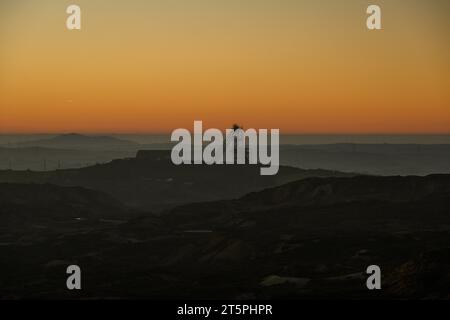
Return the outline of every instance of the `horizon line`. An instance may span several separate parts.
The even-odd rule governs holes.
[[[428,136],[441,136],[450,135],[450,132],[360,132],[362,133],[354,132],[287,132],[283,133],[280,129],[280,135],[289,136],[301,135],[306,136],[327,136],[325,135],[342,136],[350,135],[359,136]],[[171,135],[172,132],[134,132],[106,131],[102,132],[88,131],[52,131],[48,132],[0,132],[0,135],[65,135],[69,134],[92,135]],[[253,128],[257,130],[260,128]],[[246,130],[244,127],[244,131]]]

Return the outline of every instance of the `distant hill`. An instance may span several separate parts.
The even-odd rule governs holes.
[[[170,159],[170,151],[165,150],[161,151],[153,150],[138,153],[138,157],[118,160],[103,164],[77,169],[60,170],[44,172],[16,171],[6,170],[0,172],[0,182],[25,183],[50,183],[65,186],[80,186],[105,192],[118,199],[130,206],[154,211],[187,203],[236,198],[250,192],[304,178],[315,176],[352,176],[348,174],[324,170],[304,170],[285,166],[281,166],[279,172],[276,176],[261,176],[259,167],[254,165],[236,165],[232,166],[222,165],[187,165],[177,166],[173,165]]]
[[[72,149],[100,149],[104,150],[106,149],[113,150],[130,147],[136,147],[138,144],[134,142],[113,137],[107,136],[90,136],[73,133],[69,134],[64,134],[56,136],[52,138],[30,141],[16,143],[14,147],[44,147],[49,148]]]
[[[431,174],[450,173],[450,145],[388,144],[331,144],[327,145],[280,145],[280,164],[305,169],[322,169],[334,171],[373,175],[427,175]],[[59,169],[78,168],[111,161],[117,159],[133,157],[137,151],[142,149],[153,150],[170,150],[173,143],[139,144],[132,141],[118,139],[113,137],[87,136],[76,134],[69,134],[55,137],[12,144],[0,145],[0,169],[45,171]]]

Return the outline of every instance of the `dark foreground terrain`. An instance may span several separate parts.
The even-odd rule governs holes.
[[[239,199],[189,204],[166,210],[159,215],[128,208],[105,193],[78,187],[30,184],[0,184],[0,298],[208,298],[277,298],[281,299],[324,298],[352,299],[357,298],[450,298],[450,175],[433,175],[425,177],[372,177],[368,176],[308,178],[246,195]],[[80,265],[82,272],[82,291],[66,290],[66,267],[71,264]],[[366,267],[373,264],[380,265],[382,272],[382,291],[366,290]]]

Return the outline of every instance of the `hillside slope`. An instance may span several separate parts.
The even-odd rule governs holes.
[[[440,257],[450,249],[450,175],[434,175],[425,177],[387,177],[311,178],[253,193],[235,200],[226,200],[185,205],[165,211],[159,216],[143,213],[119,220],[75,225],[69,230],[58,231],[59,223],[39,221],[39,228],[30,224],[25,215],[17,215],[18,223],[31,227],[23,233],[2,235],[0,255],[8,258],[0,267],[1,296],[52,298],[105,298],[287,298],[291,299],[312,298],[448,298],[448,276],[450,272],[448,259]],[[65,266],[74,263],[80,265],[85,275],[85,289],[75,293],[65,290]],[[379,265],[382,271],[382,291],[372,292],[365,287],[366,267],[373,264]],[[0,206],[4,208],[0,218],[13,214],[25,204],[16,199],[7,206],[2,206],[10,196],[6,194],[0,201]],[[62,202],[50,200],[60,193],[59,186],[48,187],[43,202],[58,208]],[[31,197],[24,197],[29,206],[34,206],[42,200]],[[78,199],[80,190],[70,188],[63,190],[76,193],[66,199]],[[73,208],[86,202],[69,200],[69,208]],[[122,217],[128,216],[130,212],[122,212]],[[93,201],[101,205],[104,201]]]
[[[50,171],[46,172],[18,171],[4,170],[0,172],[0,182],[21,183],[49,183],[64,186],[80,186],[105,192],[118,199],[127,205],[132,207],[155,211],[172,207],[185,203],[237,198],[247,193],[278,185],[299,179],[315,176],[351,176],[347,174],[324,170],[305,170],[282,166],[276,176],[261,176],[259,166],[247,165],[232,166],[220,165],[187,165],[177,166],[173,165],[169,156],[171,151],[152,151],[144,153],[140,153],[134,158],[115,160],[111,162],[83,168]]]

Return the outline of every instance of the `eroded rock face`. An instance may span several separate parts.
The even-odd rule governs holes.
[[[345,179],[321,178],[312,178],[301,181],[292,182],[282,186],[251,194],[242,198],[243,201],[250,201],[261,204],[274,206],[279,205],[295,204],[302,205],[329,205],[346,202],[348,203],[360,201],[361,202],[374,200],[379,201],[402,202],[409,202],[423,199],[431,195],[450,193],[449,179],[450,175],[433,175],[425,177],[385,177],[363,176],[349,177]]]
[[[394,269],[387,279],[387,289],[389,293],[396,297],[403,298],[418,298],[441,299],[450,299],[450,248],[432,251],[421,254],[418,258],[405,263]]]

